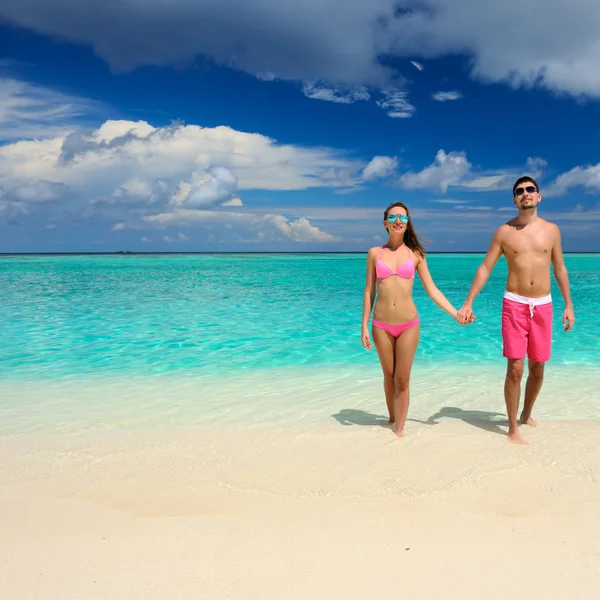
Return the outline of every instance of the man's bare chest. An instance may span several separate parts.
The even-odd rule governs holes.
[[[504,253],[508,257],[513,257],[528,255],[550,256],[553,245],[553,236],[546,232],[530,232],[523,230],[521,231],[514,231],[504,237],[502,242]]]

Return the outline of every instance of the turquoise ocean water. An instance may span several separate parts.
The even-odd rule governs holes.
[[[204,374],[305,365],[363,365],[377,360],[375,353],[366,353],[359,344],[365,257],[353,254],[239,255],[48,256],[8,257],[0,258],[0,300],[1,312],[0,378],[53,378],[76,375],[146,375],[177,372]],[[422,322],[422,337],[416,361],[447,362],[457,364],[501,361],[500,306],[506,275],[505,262],[501,261],[474,306],[478,321],[462,329],[430,301],[417,279],[414,296]],[[561,331],[562,296],[554,283],[555,312],[553,358],[555,363],[595,365],[600,362],[600,255],[566,255],[578,325],[566,335]],[[430,270],[439,289],[459,308],[483,254],[430,255]]]
[[[24,256],[0,257],[0,436],[33,433],[77,432],[118,429],[262,424],[335,423],[344,415],[362,414],[383,415],[385,410],[377,352],[366,352],[359,341],[366,255],[345,254],[243,255],[170,255]],[[507,266],[501,261],[475,304],[476,322],[463,328],[430,301],[417,278],[414,293],[422,323],[422,334],[411,382],[412,397],[410,415],[425,419],[443,408],[503,413],[503,373],[505,362],[501,355],[500,310]],[[564,419],[598,418],[600,347],[600,255],[566,255],[577,319],[575,330],[565,334],[561,326],[563,300],[554,283],[555,309],[552,368],[548,370],[539,417]],[[430,269],[438,287],[458,308],[484,255],[430,255]]]

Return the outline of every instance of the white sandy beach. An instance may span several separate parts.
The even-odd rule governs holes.
[[[3,600],[33,598],[42,600],[204,598],[282,599],[396,597],[419,598],[594,598],[600,583],[600,421],[547,421],[526,432],[531,446],[512,446],[506,441],[502,419],[494,423],[468,418],[440,418],[436,426],[411,421],[407,438],[398,441],[387,427],[356,413],[342,426],[343,419],[309,425],[240,426],[47,436],[16,436],[0,439],[1,483],[0,589]]]

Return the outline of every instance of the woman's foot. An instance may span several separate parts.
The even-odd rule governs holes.
[[[523,439],[520,434],[518,428],[512,429],[509,428],[508,437],[510,443],[524,445],[528,445],[528,442]]]

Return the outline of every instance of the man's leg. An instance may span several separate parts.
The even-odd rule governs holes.
[[[516,443],[526,443],[521,437],[518,428],[517,416],[520,396],[520,388],[524,367],[524,359],[508,359],[506,376],[504,389],[508,420],[509,420],[509,429],[508,433],[509,441]]]
[[[551,356],[552,332],[552,304],[548,303],[536,307],[530,326],[530,333],[528,342],[529,370],[526,386],[524,406],[520,419],[521,423],[535,426],[536,422],[531,417],[533,406],[542,387],[545,362],[549,360]]]
[[[531,416],[533,406],[541,389],[543,381],[545,362],[536,362],[530,359],[529,360],[528,364],[529,370],[525,393],[524,407],[520,419],[521,423],[536,427],[536,421]]]

